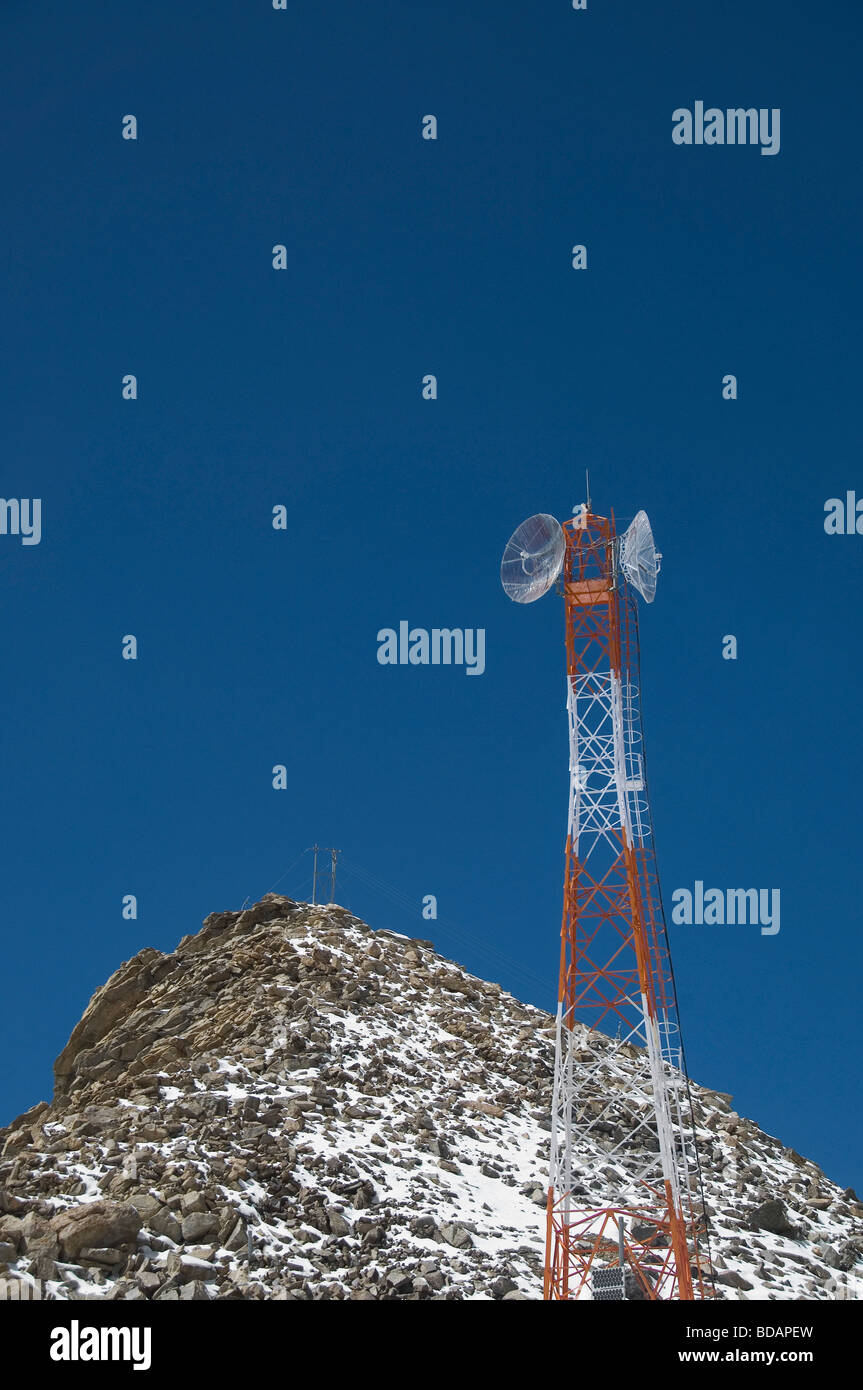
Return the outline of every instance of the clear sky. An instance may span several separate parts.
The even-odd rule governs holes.
[[[665,906],[681,886],[780,888],[782,928],[671,926],[690,1072],[844,1184],[859,1182],[860,836],[863,536],[825,535],[824,501],[859,488],[859,77],[863,21],[856,3],[591,0],[583,13],[564,0],[292,1],[280,12],[267,0],[29,5],[13,0],[2,12],[2,495],[43,499],[40,544],[0,534],[3,836],[0,1123],[51,1093],[51,1066],[96,986],[145,944],[169,951],[209,913],[261,896],[313,840],[344,852],[341,898],[373,924],[425,936],[471,968],[548,1007],[555,993],[568,779],[561,600],[518,608],[499,589],[499,556],[513,528],[529,513],[571,514],[589,466],[596,511],[649,512],[664,560],[656,603],[641,612],[644,722]],[[486,668],[380,666],[376,633],[397,624],[485,629]],[[695,105],[781,109],[781,149],[673,144],[671,112]],[[308,858],[279,886],[307,896]],[[420,918],[425,894],[437,895],[440,921]],[[426,114],[438,117],[437,141],[420,138]],[[571,268],[572,245],[587,246],[587,269]],[[138,919],[123,920],[123,895],[137,895]],[[120,656],[126,634],[138,637],[137,661]],[[127,373],[138,377],[138,400],[121,398]],[[421,397],[424,375],[437,376],[437,400]],[[121,138],[127,114],[138,118],[138,140]],[[738,638],[738,660],[721,658],[727,634]],[[737,376],[738,399],[722,399],[725,375]],[[272,269],[274,245],[287,247],[287,269]],[[286,766],[286,790],[272,788],[274,765]]]

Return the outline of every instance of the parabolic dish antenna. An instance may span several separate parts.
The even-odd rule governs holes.
[[[501,564],[501,582],[506,595],[516,603],[530,603],[539,598],[551,588],[562,568],[566,543],[562,527],[552,515],[539,514],[526,519],[511,537],[505,549]]]
[[[647,603],[655,599],[657,577],[660,568],[661,554],[656,551],[653,535],[647,514],[641,509],[636,515],[621,539],[619,555],[620,568],[628,582],[636,588]]]

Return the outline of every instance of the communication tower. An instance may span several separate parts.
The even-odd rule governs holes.
[[[655,856],[646,781],[641,718],[637,595],[652,603],[660,564],[647,515],[641,510],[622,536],[617,537],[614,519],[595,515],[587,502],[562,526],[547,513],[531,517],[512,535],[501,561],[501,582],[515,603],[535,602],[559,580],[565,605],[570,786],[556,1034],[544,1293],[546,1300],[595,1299],[691,1300],[714,1297],[695,1132],[696,1123],[682,1046],[675,988]]]

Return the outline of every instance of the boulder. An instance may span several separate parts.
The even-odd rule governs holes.
[[[774,1234],[791,1234],[795,1229],[789,1221],[784,1203],[779,1199],[774,1198],[767,1201],[756,1208],[751,1214],[751,1222],[754,1227],[768,1231]]]
[[[734,1270],[727,1270],[721,1271],[715,1273],[715,1282],[722,1285],[744,1291],[750,1290],[755,1286],[738,1272]]]
[[[176,1243],[182,1240],[182,1228],[180,1223],[170,1210],[163,1206],[151,1214],[147,1219],[147,1227],[156,1235],[164,1237]]]
[[[441,1225],[440,1232],[441,1236],[446,1243],[458,1249],[465,1249],[473,1246],[473,1241],[469,1232],[463,1227],[455,1223]]]
[[[191,1213],[183,1218],[181,1226],[183,1240],[190,1243],[204,1241],[217,1235],[219,1227],[219,1219],[214,1213],[197,1211]]]
[[[56,1233],[62,1253],[67,1259],[73,1260],[82,1250],[122,1245],[134,1241],[143,1224],[141,1217],[135,1207],[128,1203],[116,1203],[108,1201],[95,1201],[71,1208],[52,1218],[50,1228]]]
[[[330,1233],[336,1236],[348,1236],[351,1232],[351,1224],[341,1212],[332,1207],[328,1207],[326,1213]]]

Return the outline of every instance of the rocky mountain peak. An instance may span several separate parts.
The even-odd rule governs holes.
[[[246,910],[213,913],[169,955],[147,947],[123,965],[97,990],[56,1062],[54,1095],[0,1131],[0,1278],[38,1280],[45,1298],[522,1299],[540,1296],[553,1041],[550,1017],[436,953],[431,942],[371,928],[341,906],[313,906],[271,893]],[[863,1207],[816,1167],[732,1111],[730,1097],[693,1086],[719,1290],[730,1298],[830,1298],[860,1295]],[[625,1188],[628,1177],[606,1153],[584,1153],[580,1181],[585,1194]],[[609,1073],[604,1105],[626,1079]],[[644,1065],[633,1047],[632,1068]]]

